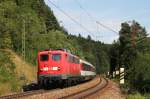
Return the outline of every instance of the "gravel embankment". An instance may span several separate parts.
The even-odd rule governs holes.
[[[125,96],[122,94],[118,84],[117,84],[114,82],[109,80],[108,86],[107,87],[103,89],[98,92],[96,92],[96,93],[92,95],[85,99],[125,99]]]

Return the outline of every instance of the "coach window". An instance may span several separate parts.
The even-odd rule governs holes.
[[[90,71],[90,65],[86,64],[83,63],[83,70]]]
[[[74,60],[76,64],[79,64],[79,59],[78,58],[74,58],[76,59]]]
[[[54,61],[59,61],[61,59],[61,55],[59,54],[54,54],[53,53],[52,58]]]
[[[83,70],[87,70],[87,65],[83,63]]]
[[[67,56],[67,61],[70,62],[70,55]]]
[[[68,54],[67,61],[70,62],[71,62],[71,58],[70,60],[71,56],[69,55]]]
[[[48,61],[49,59],[49,55],[47,54],[44,54],[40,55],[40,60],[43,61]]]
[[[70,56],[70,62],[73,63],[74,61],[74,57],[72,56]]]
[[[72,63],[75,63],[76,59],[73,55],[72,60],[73,60]]]

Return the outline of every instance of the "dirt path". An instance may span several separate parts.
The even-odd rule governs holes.
[[[104,89],[98,92],[91,96],[90,96],[87,98],[85,99],[125,99],[125,96],[123,95],[122,94],[118,84],[114,83],[114,82],[109,80],[109,82],[108,86]]]

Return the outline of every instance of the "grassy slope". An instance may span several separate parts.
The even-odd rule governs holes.
[[[137,93],[135,94],[131,94],[127,96],[127,99],[150,99],[150,94],[140,95],[142,94]]]
[[[9,93],[21,91],[21,86],[25,84],[26,83],[31,82],[35,80],[36,80],[36,66],[33,66],[23,61],[16,53],[11,50],[7,50],[9,49],[5,50],[0,50],[0,95],[4,95]]]

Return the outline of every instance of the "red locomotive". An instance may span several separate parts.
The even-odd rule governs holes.
[[[69,52],[66,51],[68,50],[62,49],[58,49],[56,50],[49,50],[43,51],[38,53],[38,83],[41,87],[42,86],[46,87],[52,84],[58,84],[62,85],[66,84],[77,83],[83,81],[92,79],[96,75],[95,71],[95,67],[91,64],[85,61],[81,60],[78,56],[74,55]]]

